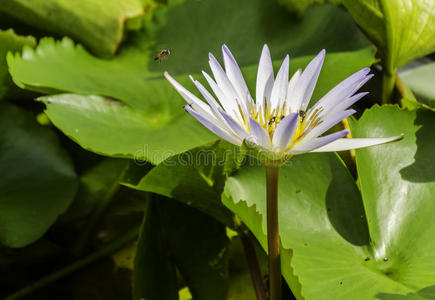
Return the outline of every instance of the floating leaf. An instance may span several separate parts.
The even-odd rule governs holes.
[[[105,155],[130,158],[142,163],[146,160],[156,164],[171,156],[197,146],[217,139],[214,135],[201,126],[197,125],[191,116],[184,112],[181,106],[176,106],[179,110],[178,114],[174,115],[172,119],[163,121],[157,112],[154,121],[152,116],[145,116],[122,103],[98,96],[86,96],[75,94],[62,94],[58,95],[40,98],[47,106],[46,113],[54,124],[65,132],[64,133],[88,150]]]
[[[42,236],[55,221],[58,216],[65,211],[73,199],[77,189],[77,181],[75,172],[67,153],[62,149],[56,136],[51,129],[40,127],[31,114],[7,103],[0,103],[0,172],[2,176],[0,183],[0,242],[10,247],[23,247],[35,241]]]
[[[431,0],[397,0],[393,1],[387,0],[304,0],[300,1],[290,0],[279,0],[284,4],[291,9],[301,13],[305,11],[307,7],[315,3],[323,3],[327,2],[344,5],[362,30],[377,47],[386,67],[392,70],[403,65],[414,59],[431,53],[435,51],[435,2]]]
[[[220,200],[220,195],[222,191],[225,178],[224,173],[231,171],[237,166],[237,147],[223,141],[219,141],[212,144],[196,148],[191,150],[169,158],[164,161],[150,171],[139,173],[135,184],[123,183],[132,188],[154,193],[173,198],[178,200],[189,206],[194,207],[211,216],[225,224],[233,227],[233,215],[222,204]]]
[[[395,281],[412,288],[416,291],[435,284],[434,260],[435,246],[432,236],[435,226],[431,211],[435,209],[433,198],[435,191],[435,171],[433,167],[435,148],[435,143],[432,138],[435,127],[434,113],[426,110],[412,111],[402,110],[395,106],[380,107],[376,106],[365,113],[358,122],[351,122],[352,134],[357,137],[380,136],[389,136],[400,133],[404,133],[404,139],[395,143],[356,150],[357,167],[359,172],[361,188],[372,241],[372,249],[375,259],[380,260],[385,258],[389,261],[384,263],[383,272]]]
[[[10,76],[8,72],[8,67],[6,61],[6,55],[9,50],[14,52],[21,51],[24,45],[31,47],[36,47],[36,42],[34,38],[29,36],[26,37],[18,35],[11,29],[5,31],[0,29],[0,99],[4,99],[8,98],[10,99],[19,97],[27,94],[18,89],[12,81]]]
[[[137,17],[143,14],[142,4],[140,0],[127,0],[119,1],[113,0],[102,2],[98,0],[88,0],[80,5],[73,1],[65,0],[34,0],[30,2],[25,0],[11,0],[1,4],[0,11],[26,24],[40,29],[52,34],[59,36],[67,35],[81,42],[98,55],[105,56],[112,56],[118,47],[123,37],[125,22],[127,19]]]

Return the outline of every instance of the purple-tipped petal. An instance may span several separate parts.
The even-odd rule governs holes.
[[[323,122],[318,125],[309,132],[306,135],[303,139],[303,141],[307,142],[319,136],[331,128],[339,122],[355,113],[356,111],[352,109],[351,109],[336,114],[327,119],[323,120]]]
[[[238,95],[241,100],[246,102],[250,98],[249,91],[240,69],[237,63],[232,54],[226,45],[223,45],[222,48],[224,63],[226,72],[229,79],[238,94]]]
[[[225,112],[221,109],[219,109],[220,113],[225,120],[226,122],[236,135],[242,139],[242,140],[246,138],[249,134],[246,130],[245,128],[244,128],[235,120]]]
[[[350,132],[346,129],[341,131],[330,134],[326,136],[309,141],[310,142],[296,144],[296,146],[287,153],[289,154],[300,154],[302,153],[314,151],[319,148],[345,136]]]
[[[341,111],[343,111],[347,109],[351,106],[356,102],[366,95],[370,93],[366,92],[362,92],[357,94],[356,94],[344,100],[338,104],[333,108],[331,110],[324,112],[321,114],[322,118],[327,118],[327,116],[330,116],[335,114]]]
[[[271,108],[272,110],[278,107],[285,100],[287,92],[288,87],[289,65],[289,57],[287,54],[277,74],[276,79],[273,86],[271,94]]]
[[[323,152],[342,151],[361,148],[366,147],[388,143],[399,139],[403,137],[403,135],[399,135],[401,136],[397,136],[385,138],[350,138],[338,139],[326,145],[316,149],[311,152]]]
[[[257,122],[251,118],[249,118],[249,125],[251,134],[253,135],[256,140],[256,143],[260,146],[266,149],[271,149],[272,144],[271,143],[270,138],[268,134],[264,128]]]
[[[320,73],[323,63],[325,56],[325,50],[322,50],[308,65],[303,72],[299,81],[299,85],[296,94],[297,94],[296,98],[298,103],[301,110],[306,110],[307,107],[312,95]]]
[[[275,151],[280,152],[286,148],[290,142],[294,134],[297,127],[298,121],[298,113],[293,113],[286,116],[278,125],[273,135],[272,142]]]
[[[194,110],[188,105],[185,106],[186,111],[190,114],[196,119],[203,125],[215,134],[223,139],[228,141],[229,142],[239,146],[242,144],[242,140],[218,126],[216,123],[212,122],[210,118],[207,118],[203,116]]]
[[[272,61],[269,49],[267,45],[264,45],[261,55],[258,68],[256,86],[256,100],[257,106],[262,104],[265,98],[268,100],[270,100],[271,91],[273,86],[274,79],[274,75]]]
[[[318,101],[314,106],[322,106],[326,110],[331,110],[344,99],[349,97],[353,95],[357,90],[371,78],[372,78],[373,74],[367,75],[371,68],[365,68],[348,77],[337,85]]]

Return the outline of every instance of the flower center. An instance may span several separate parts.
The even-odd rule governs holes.
[[[276,129],[279,124],[291,111],[286,108],[285,103],[278,108],[272,110],[265,100],[263,108],[257,108],[254,103],[250,103],[249,108],[250,117],[261,125],[267,132],[271,140]],[[312,108],[307,111],[301,110],[298,113],[297,127],[291,141],[289,148],[293,147],[293,144],[300,141],[305,135],[322,122],[320,115],[323,110],[322,106],[316,108]],[[248,121],[239,107],[243,120],[242,125],[250,132]],[[288,151],[289,149],[284,150]]]

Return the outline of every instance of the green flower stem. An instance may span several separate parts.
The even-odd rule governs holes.
[[[4,300],[13,300],[20,299],[25,296],[29,295],[40,289],[49,285],[81,269],[98,260],[115,252],[121,248],[135,239],[138,235],[139,229],[135,228],[130,231],[126,233],[121,235],[121,237],[111,242],[102,248],[95,252],[59,270],[44,277],[30,285],[5,298]]]
[[[381,0],[379,4],[383,14],[384,18],[385,30],[386,38],[386,42],[383,65],[382,93],[382,104],[386,104],[391,102],[392,95],[394,90],[395,79],[396,69],[394,65],[393,48],[393,29],[391,21],[391,17],[390,12],[391,12],[390,5],[390,0]]]
[[[269,268],[269,290],[270,300],[281,300],[281,274],[280,251],[280,244],[278,220],[278,183],[280,166],[274,165],[266,165],[266,176],[267,198],[267,230],[268,246]]]
[[[240,236],[243,246],[245,253],[248,265],[256,295],[256,300],[266,300],[265,289],[263,280],[258,260],[252,241],[252,234],[247,230],[241,230]]]
[[[391,100],[395,85],[395,72],[393,71],[391,75],[388,70],[384,70],[383,72],[382,85],[382,104],[386,104],[391,102]]]

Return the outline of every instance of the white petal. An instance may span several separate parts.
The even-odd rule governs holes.
[[[258,111],[262,114],[263,120],[265,117],[265,113],[266,113],[264,105],[264,101],[266,101],[267,107],[271,107],[270,99],[270,95],[272,90],[274,81],[273,76],[273,74],[271,74],[268,81],[267,80],[266,85],[264,89],[265,95],[263,101],[257,101],[256,104],[257,111]]]
[[[236,103],[235,98],[239,97],[236,93],[232,84],[228,78],[226,74],[219,63],[214,56],[210,53],[209,54],[209,64],[217,84],[218,84],[219,88],[223,91],[224,95],[229,98],[235,103]]]
[[[345,129],[338,132],[333,133],[323,137],[315,139],[305,143],[301,143],[297,144],[294,148],[289,151],[288,154],[299,154],[309,152],[316,151],[315,149],[319,148],[332,142],[338,139],[345,137],[349,132],[350,131]]]
[[[271,149],[272,145],[268,134],[264,128],[257,122],[251,118],[249,118],[249,125],[251,134],[253,135],[256,140],[256,143],[260,146],[266,149]]]
[[[226,45],[223,45],[222,48],[224,63],[226,72],[229,79],[238,94],[239,98],[243,101],[247,101],[251,98],[249,94],[248,88],[238,65],[232,54]]]
[[[289,83],[286,98],[286,105],[289,111],[292,112],[298,112],[300,107],[296,107],[295,98],[295,91],[301,75],[303,71],[299,68],[291,78]]]
[[[246,138],[249,134],[246,130],[245,128],[244,128],[235,120],[225,112],[221,109],[219,111],[227,123],[236,135],[240,137],[242,140]]]
[[[214,56],[209,52],[209,64],[211,68],[217,84],[224,94],[227,102],[231,103],[234,110],[238,110],[239,105],[245,115],[248,115],[248,109],[246,101],[242,101],[239,97],[232,84],[228,78],[226,74]]]
[[[325,54],[325,50],[322,50],[308,65],[303,72],[301,76],[299,81],[298,86],[295,92],[295,106],[301,110],[305,110],[310,100],[318,78],[324,60]]]
[[[273,133],[272,143],[275,151],[280,152],[286,148],[290,142],[294,134],[297,127],[298,121],[298,113],[293,113],[288,115],[282,120],[280,122],[275,130],[274,135]]]
[[[289,56],[287,55],[284,60],[278,72],[272,89],[270,101],[272,110],[278,107],[285,100],[288,87],[289,65]]]
[[[230,101],[224,94],[216,83],[206,72],[202,71],[202,73],[206,79],[209,84],[209,85],[219,100],[222,106],[226,112],[232,116],[236,117],[240,117],[240,114],[238,109],[236,105],[235,106],[235,101]]]
[[[188,105],[185,106],[186,111],[187,111],[202,124],[211,131],[218,136],[228,141],[229,142],[239,146],[242,144],[242,140],[235,136],[231,133],[222,128],[217,124],[210,119],[205,117],[194,110]]]
[[[261,55],[257,74],[256,89],[256,99],[257,107],[263,103],[265,98],[269,100],[272,87],[273,87],[274,78],[273,67],[270,52],[267,46],[268,45],[264,45]]]
[[[217,110],[220,106],[216,100],[214,98],[208,91],[199,81],[195,80],[194,79],[190,74],[189,77],[195,85],[207,102],[211,108],[215,111],[219,113]]]
[[[229,128],[226,129],[230,129],[228,126],[228,125],[223,117],[220,112],[221,107],[211,94],[208,91],[199,81],[195,80],[194,80],[192,76],[188,76],[193,82],[202,95],[204,97],[211,108],[214,116],[221,122],[221,126],[224,126]]]
[[[403,135],[399,135],[401,136],[397,136],[385,138],[347,138],[339,139],[324,146],[314,150],[311,152],[322,152],[341,151],[366,147],[382,144],[394,141],[399,139],[403,137]]]
[[[351,109],[335,114],[337,115],[332,115],[331,117],[326,119],[321,123],[311,130],[303,139],[303,141],[307,142],[319,136],[328,130],[336,124],[346,118],[355,113],[356,111],[352,109]]]
[[[173,78],[166,72],[165,71],[164,75],[166,78],[175,88],[184,99],[190,105],[196,110],[200,112],[204,112],[211,115],[213,113],[212,112],[209,106],[186,89]]]

